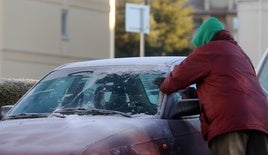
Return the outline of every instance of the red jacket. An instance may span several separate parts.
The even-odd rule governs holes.
[[[180,89],[183,89],[191,84],[196,83],[197,85],[197,93],[199,98],[201,113],[200,118],[203,137],[210,142],[215,136],[230,132],[239,130],[252,129],[259,130],[268,133],[268,104],[266,96],[264,94],[257,77],[256,76],[255,71],[249,59],[243,51],[234,40],[232,36],[228,31],[223,30],[218,32],[217,32],[210,42],[203,46],[197,48],[180,64],[176,66],[161,85],[161,91],[168,94]]]

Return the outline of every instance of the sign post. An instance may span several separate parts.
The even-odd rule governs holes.
[[[140,57],[143,57],[144,55],[144,47],[145,41],[144,36],[145,32],[147,35],[149,32],[149,8],[150,10],[149,6],[144,5],[140,5],[127,3],[126,5],[126,9],[125,24],[126,22],[125,28],[127,32],[133,32],[140,33]]]

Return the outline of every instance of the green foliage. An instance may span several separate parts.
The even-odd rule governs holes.
[[[0,79],[0,106],[11,104],[15,104],[32,86],[37,82],[37,80],[29,79]]]
[[[115,37],[115,48],[116,54],[115,52],[115,57],[120,57],[135,56],[139,54],[139,34],[135,33],[129,33],[125,32],[125,4],[128,3],[136,3],[141,1],[139,0],[119,0],[117,1],[116,18]]]
[[[147,35],[145,35],[145,56],[154,55],[187,55],[191,48],[192,47],[190,41],[192,35],[193,25],[191,14],[193,8],[184,6],[187,0],[151,0],[149,4],[150,6],[150,33]],[[117,8],[116,19],[117,22],[116,27],[116,40],[115,45],[116,57],[135,56],[139,56],[139,49],[140,33],[135,33],[125,32],[125,3],[134,3],[141,4],[142,0],[119,0],[117,4]]]

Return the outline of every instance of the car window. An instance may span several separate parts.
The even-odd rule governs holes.
[[[91,108],[113,110],[134,114],[138,114],[143,113],[153,115],[157,113],[158,101],[159,88],[151,82],[157,77],[163,76],[163,72],[154,72],[150,73],[146,72],[139,72],[131,73],[127,72],[119,73],[97,73],[85,70],[76,72],[60,71],[53,72],[37,84],[19,103],[11,113],[11,114],[30,113],[51,113],[58,108],[84,108],[86,109]]]
[[[146,95],[147,95],[150,102],[151,103],[153,104],[157,104],[158,103],[158,99],[159,89],[157,86],[152,83],[152,82],[157,76],[150,74],[143,74],[139,76],[141,77],[140,78],[143,86],[144,86]]]
[[[267,61],[268,57],[267,55],[266,58],[261,69],[259,73],[259,79],[261,84],[266,91],[267,93],[268,91],[268,81],[267,83],[268,79],[268,59]]]

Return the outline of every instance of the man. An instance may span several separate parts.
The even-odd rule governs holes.
[[[196,48],[181,64],[177,65],[162,83],[160,89],[164,93],[169,94],[178,90],[183,89],[196,82],[197,88],[197,94],[199,98],[200,106],[200,119],[203,137],[208,141],[209,147],[212,155],[268,155],[268,141],[267,137],[268,131],[268,105],[266,96],[264,94],[249,58],[239,46],[229,32],[225,30],[221,22],[216,17],[211,17],[200,26],[195,35],[192,41]]]

